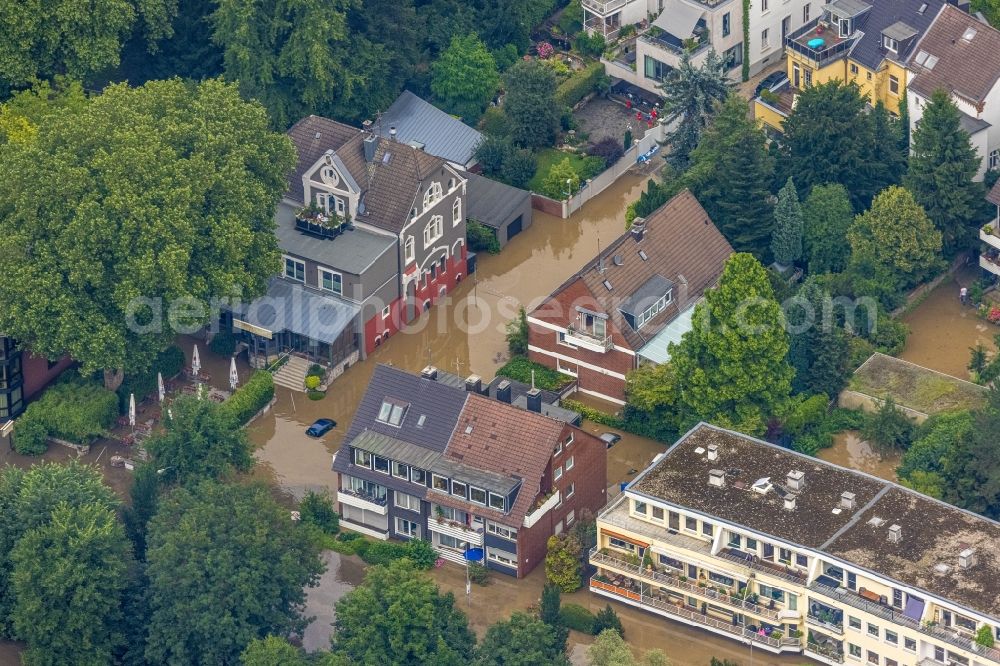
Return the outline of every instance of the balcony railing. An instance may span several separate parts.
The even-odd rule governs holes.
[[[811,613],[807,613],[807,622],[809,623],[833,632],[837,634],[842,635],[844,631],[842,623],[838,624],[830,622],[815,615]]]
[[[458,522],[442,519],[432,518],[428,520],[428,528],[432,531],[452,537],[460,541],[467,542],[472,545],[479,546],[483,544],[483,536],[484,532],[482,528],[473,528],[469,526]]]
[[[836,662],[837,663],[844,663],[844,654],[842,650],[838,650],[828,646],[821,645],[811,642],[807,642],[805,648],[805,652],[814,654]]]
[[[599,336],[589,332],[569,327],[566,332],[564,339],[566,343],[584,348],[589,350],[603,353],[612,348],[613,344],[611,335]]]
[[[379,506],[384,507],[387,505],[387,498],[384,496],[379,497],[368,493],[347,488],[338,490],[339,495],[346,495],[360,499]]]
[[[633,0],[609,0],[602,2],[599,0],[582,0],[582,7],[587,10],[595,14],[601,15],[602,17],[608,14],[620,9]]]
[[[638,39],[657,48],[666,50],[678,56],[683,56],[686,51],[692,56],[710,47],[710,35],[709,31],[705,30],[698,36],[685,40],[679,45],[662,38],[660,34],[655,32],[656,28],[653,28],[638,37]]]
[[[965,650],[982,656],[1000,665],[1000,650],[979,645],[970,637],[930,624],[922,623],[907,616],[897,609],[865,599],[845,588],[834,588],[815,582],[808,588],[827,597],[899,625],[919,632]]]
[[[597,565],[603,565],[615,567],[659,584],[682,590],[689,594],[712,600],[742,611],[775,620],[779,620],[779,611],[766,608],[755,603],[723,594],[715,588],[709,587],[701,587],[685,580],[681,580],[679,576],[668,572],[645,570],[641,568],[609,553],[603,553],[595,546],[590,552],[590,563]]]
[[[627,588],[619,587],[607,582],[600,581],[595,577],[590,579],[590,586],[592,590],[601,590],[639,603],[656,609],[660,611],[747,641],[765,645],[775,650],[780,651],[787,648],[791,651],[798,651],[801,645],[801,639],[788,637],[777,639],[755,632],[750,631],[741,626],[721,621],[694,611],[672,604],[650,595]]]
[[[785,42],[786,48],[814,61],[819,68],[849,51],[856,41],[853,36],[830,45],[817,49],[812,48],[798,41],[802,36],[811,33],[821,21],[821,19],[815,19],[786,37]],[[830,27],[831,32],[835,33],[838,28]]]
[[[728,549],[723,549],[716,556],[736,563],[746,568],[765,573],[772,576],[783,579],[796,584],[804,586],[808,580],[805,576],[789,568],[772,564],[750,555],[742,552],[738,555]]]

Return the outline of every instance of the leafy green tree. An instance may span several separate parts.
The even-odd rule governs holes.
[[[471,33],[463,37],[457,36],[453,37],[450,45],[432,65],[432,79],[431,88],[437,100],[441,102],[445,110],[462,117],[468,122],[473,123],[479,118],[500,87],[500,79],[496,63],[493,56],[475,34]]]
[[[97,666],[114,662],[114,656],[124,645],[122,602],[130,579],[129,564],[131,560],[128,541],[113,511],[99,503],[84,504],[76,506],[63,502],[56,507],[47,523],[24,534],[11,553],[13,568],[11,581],[16,600],[12,616],[17,635],[29,645],[23,660],[28,664],[54,664],[67,663]]]
[[[775,224],[771,242],[771,248],[775,261],[779,264],[787,266],[793,265],[802,257],[803,231],[803,214],[796,189],[791,176],[779,192],[777,203],[774,209]]]
[[[792,384],[793,392],[815,394],[820,393],[830,396],[837,396],[845,385],[852,371],[850,363],[850,349],[847,335],[839,325],[832,311],[832,296],[822,288],[814,278],[808,278],[794,298],[785,306],[785,316],[789,326],[790,339],[789,360],[796,370]]]
[[[568,156],[559,162],[553,164],[543,182],[543,192],[548,196],[555,199],[566,199],[576,191],[580,183],[580,177]]]
[[[869,115],[872,134],[872,147],[871,176],[873,192],[877,193],[891,185],[899,185],[906,170],[909,147],[903,144],[901,136],[904,132],[900,119],[893,119],[882,101],[878,101]]]
[[[691,63],[689,51],[685,50],[675,76],[668,78],[662,85],[664,104],[664,118],[668,124],[676,124],[676,128],[667,133],[667,141],[670,149],[666,156],[667,163],[680,170],[686,169],[692,152],[698,144],[701,134],[718,109],[718,104],[726,100],[735,85],[729,81],[726,63],[713,49],[708,54],[700,67],[696,67]]]
[[[0,147],[8,142],[25,143],[36,138],[38,131],[38,126],[50,115],[63,112],[78,113],[86,106],[88,100],[80,82],[57,76],[53,82],[39,81],[31,88],[17,92],[8,100],[0,105]]]
[[[537,168],[537,161],[533,153],[527,149],[512,149],[505,157],[501,170],[501,181],[516,187],[525,188],[536,172]]]
[[[895,402],[891,396],[887,396],[874,414],[867,416],[862,433],[864,438],[882,449],[906,450],[912,442],[916,430],[913,423],[906,414],[896,407]]]
[[[155,40],[171,34],[171,20],[177,9],[176,0],[103,0],[85,5],[64,1],[48,4],[44,8],[37,4],[23,3],[5,3],[2,25],[3,38],[0,42],[0,91],[60,75],[81,79],[118,64],[123,42],[140,18],[146,39]]]
[[[328,491],[316,492],[309,490],[299,505],[301,523],[314,525],[326,534],[335,534],[339,532],[339,516],[335,510],[333,501]]]
[[[795,108],[785,121],[780,163],[781,173],[785,176],[793,176],[803,192],[809,192],[814,186],[826,183],[839,183],[845,187],[856,211],[867,207],[878,186],[867,172],[858,165],[874,165],[871,121],[865,110],[866,102],[856,85],[834,81],[811,86],[801,92]]]
[[[160,486],[160,476],[157,472],[157,465],[153,463],[144,463],[137,467],[133,476],[133,481],[130,491],[131,504],[123,510],[122,517],[126,533],[131,541],[134,555],[140,562],[145,561],[146,539],[148,523],[156,513],[158,505]]]
[[[995,520],[1000,518],[1000,440],[996,436],[1000,423],[1000,389],[995,388],[990,391],[988,403],[983,409],[976,413],[973,425],[945,460],[944,470],[943,499],[958,506],[984,515]]]
[[[517,318],[508,323],[506,329],[506,339],[509,351],[512,356],[522,356],[527,354],[529,329],[525,308],[522,306],[519,310]]]
[[[973,181],[981,162],[971,143],[969,135],[961,126],[959,111],[946,92],[938,89],[924,107],[922,116],[916,125],[912,138],[913,147],[908,170],[904,183],[941,233],[945,252],[949,255],[972,245],[977,223],[984,219],[984,204],[985,190],[982,183]]]
[[[763,258],[767,252],[771,236],[772,207],[768,200],[770,196],[768,185],[773,177],[774,162],[767,150],[765,133],[749,118],[747,101],[738,95],[731,95],[724,102],[711,122],[701,135],[697,146],[690,154],[690,167],[681,180],[689,186],[718,228],[737,251],[749,252]]]
[[[630,648],[619,633],[610,628],[599,634],[588,650],[591,666],[639,666],[639,662],[635,659]]]
[[[895,295],[927,278],[940,268],[941,235],[909,191],[897,186],[891,186],[875,197],[869,209],[856,217],[848,232],[848,240],[851,246],[851,268],[857,275],[856,283],[862,285],[862,293],[876,294],[886,298]]]
[[[548,625],[552,630],[556,638],[556,642],[560,652],[565,651],[568,632],[560,612],[561,606],[561,591],[558,585],[546,583],[543,588],[540,605],[539,617],[541,621]]]
[[[215,664],[234,663],[252,639],[270,634],[281,636],[304,629],[304,586],[313,585],[323,569],[317,546],[312,543],[306,531],[296,529],[288,511],[277,505],[264,485],[222,485],[207,480],[194,487],[179,487],[161,499],[160,509],[149,525],[147,553],[148,596],[150,612],[145,658],[152,663],[182,663]]]
[[[669,171],[669,167],[665,167],[661,172],[662,181],[658,182],[651,178],[647,183],[646,189],[640,193],[639,199],[633,202],[627,207],[625,216],[626,228],[630,227],[636,217],[646,217],[662,206],[681,190],[684,186],[682,179],[670,177],[673,174],[663,173]]]
[[[152,457],[158,472],[164,482],[176,481],[180,483],[196,482],[206,479],[216,479],[233,471],[248,471],[253,465],[252,447],[244,430],[234,426],[230,419],[213,402],[183,395],[171,404],[172,417],[164,420],[164,430],[150,438],[144,446]]]
[[[693,329],[685,334],[680,343],[670,347],[671,361],[665,365],[642,368],[630,374],[627,395],[632,408],[651,415],[655,421],[668,424],[675,433],[685,431],[701,420],[755,435],[763,435],[769,415],[789,396],[794,370],[787,360],[789,340],[784,328],[780,306],[775,300],[766,271],[752,255],[738,252],[729,258],[717,288],[707,292],[704,301],[695,307]]]
[[[848,194],[845,188],[839,182],[814,186],[802,206],[804,225],[803,245],[809,273],[815,275],[823,273],[839,273],[846,269],[850,253],[850,246],[847,239],[847,232],[853,220],[853,212]]]
[[[284,638],[277,636],[270,635],[264,638],[254,638],[247,646],[240,656],[240,663],[244,666],[306,666],[309,662],[301,649],[292,645]]]
[[[553,145],[559,128],[561,111],[554,97],[556,82],[551,68],[536,60],[530,61],[519,61],[508,70],[505,76],[505,85],[506,93],[503,104],[503,109],[509,125],[511,140],[518,146],[529,148],[539,148]]]
[[[489,627],[476,653],[476,657],[473,661],[474,666],[534,666],[538,664],[557,666],[569,666],[569,661],[564,653],[564,646],[560,646],[552,627],[542,621],[522,612],[514,612],[509,620],[502,620]]]
[[[545,559],[545,568],[546,578],[549,583],[558,586],[562,592],[570,593],[579,589],[582,584],[582,569],[581,565],[582,547],[578,539],[569,532],[548,537],[547,552]]]
[[[465,615],[455,607],[455,599],[451,593],[442,594],[428,576],[417,571],[408,559],[401,559],[384,566],[375,566],[368,570],[364,583],[338,601],[336,607],[335,631],[332,641],[332,653],[355,664],[440,664],[444,666],[458,666],[469,663],[474,654],[475,637],[469,629]]]
[[[595,616],[595,624],[594,631],[598,634],[607,629],[614,630],[624,638],[624,629],[620,619],[610,604],[606,604],[605,608],[597,612]]]
[[[212,80],[193,85],[172,79],[135,88],[112,85],[77,113],[59,113],[45,119],[32,142],[7,147],[0,155],[0,259],[9,269],[0,285],[0,328],[43,356],[55,358],[67,353],[80,362],[83,374],[104,370],[106,386],[116,389],[125,371],[143,371],[180,330],[193,330],[211,320],[210,300],[242,292],[244,299],[261,294],[278,267],[279,256],[274,233],[273,210],[287,185],[285,177],[295,160],[289,138],[268,131],[264,108],[241,100],[235,87]],[[50,182],[46,196],[38,196],[38,182]]]
[[[966,410],[933,415],[920,427],[918,436],[903,455],[897,474],[903,484],[918,491],[938,498],[942,498],[944,481],[943,476],[948,460],[955,448],[971,431],[974,425],[974,415]]]

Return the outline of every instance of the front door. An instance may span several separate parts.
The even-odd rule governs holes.
[[[794,88],[799,89],[800,87],[800,67],[798,63],[793,63],[793,77],[792,84]]]

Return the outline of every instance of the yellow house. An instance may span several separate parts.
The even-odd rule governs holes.
[[[659,457],[598,515],[597,543],[588,556],[597,573],[588,581],[591,592],[646,611],[667,621],[677,621],[768,652],[800,654],[831,666],[998,666],[1000,653],[989,638],[1000,638],[1000,527],[998,523],[886,481],[724,429],[700,423]]]
[[[771,130],[781,132],[783,120],[790,113],[797,92],[812,85],[837,80],[856,83],[871,104],[881,101],[891,113],[898,115],[907,79],[905,63],[917,43],[946,3],[941,0],[836,0],[822,7],[822,15],[786,37],[785,45],[788,82],[778,89],[764,93],[755,99],[755,115]]]

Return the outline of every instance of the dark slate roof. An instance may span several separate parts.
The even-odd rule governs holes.
[[[995,205],[1000,206],[1000,181],[998,181],[992,188],[987,195],[987,200]]]
[[[960,110],[960,125],[966,132],[972,135],[991,127],[990,123],[980,118],[975,118]]]
[[[955,7],[947,5],[911,54],[909,66],[915,75],[907,86],[927,98],[939,88],[959,97],[974,105],[981,104],[1000,79],[1000,32]],[[917,63],[916,55],[922,51],[938,59],[931,70]],[[962,38],[970,28],[976,31],[969,41]]]
[[[370,232],[355,228],[346,232],[334,239],[320,239],[303,233],[294,228],[294,207],[282,202],[278,206],[276,213],[276,231],[279,247],[284,251],[336,269],[342,272],[360,275],[385,252],[393,249],[398,241],[391,237]]]
[[[871,7],[870,3],[859,0],[835,0],[829,4],[830,8],[835,10],[837,13],[846,17],[852,17],[857,16]]]
[[[918,34],[916,29],[902,21],[898,21],[887,27],[883,32],[886,36],[900,41],[908,39]]]
[[[627,314],[638,317],[644,311],[650,307],[674,287],[674,282],[659,274],[655,274],[627,297],[619,306],[619,310]]]
[[[289,177],[287,197],[295,202],[303,203],[302,174],[320,159],[327,150],[339,150],[348,140],[361,133],[361,130],[323,117],[311,115],[302,119],[286,132],[295,145],[298,156],[296,167]]]
[[[281,278],[272,278],[266,295],[242,306],[240,319],[247,323],[273,332],[290,331],[321,342],[333,343],[352,322],[360,311],[360,306],[332,295],[316,291],[298,283]]]
[[[456,164],[465,165],[472,161],[475,149],[483,137],[481,133],[409,91],[404,91],[383,114],[375,129],[381,136],[388,137],[391,126],[397,129],[397,141],[408,144],[418,142],[426,152]]]
[[[500,228],[518,208],[524,205],[525,200],[530,198],[530,192],[504,184],[480,175],[469,173],[467,177],[467,217],[485,225],[495,228]]]
[[[358,407],[345,440],[351,442],[364,431],[369,430],[420,446],[438,453],[443,452],[455,428],[466,399],[465,391],[385,365],[377,365],[365,393]],[[409,407],[400,427],[395,427],[378,421],[377,417],[385,397],[408,403]],[[417,425],[421,415],[426,415],[423,425]]]
[[[864,33],[853,48],[849,57],[872,70],[876,70],[886,58],[904,63],[914,50],[915,44],[919,41],[919,37],[900,44],[900,51],[897,55],[890,52],[882,46],[882,32],[897,23],[904,23],[912,29],[914,35],[923,35],[930,26],[945,4],[942,0],[874,0],[871,9],[858,18],[855,29]],[[919,10],[923,4],[927,5],[922,15]]]

